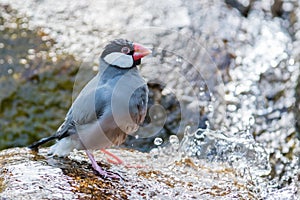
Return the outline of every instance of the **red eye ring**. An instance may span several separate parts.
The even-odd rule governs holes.
[[[127,54],[130,52],[130,48],[126,46],[122,48],[121,51],[122,53]]]

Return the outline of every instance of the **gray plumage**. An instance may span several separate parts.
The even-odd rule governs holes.
[[[53,139],[57,139],[57,143],[50,148],[50,154],[61,156],[66,156],[74,149],[103,149],[114,145],[118,145],[124,142],[127,135],[135,132],[144,120],[146,114],[148,99],[148,89],[146,83],[139,73],[136,65],[140,63],[142,57],[149,54],[150,50],[142,55],[135,54],[135,44],[126,40],[119,39],[111,42],[105,48],[100,58],[99,72],[82,90],[72,105],[67,114],[64,122],[54,135],[40,140],[29,147],[32,149],[37,150],[40,145]],[[124,48],[128,46],[129,50]]]

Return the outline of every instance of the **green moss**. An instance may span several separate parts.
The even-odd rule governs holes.
[[[0,149],[11,147],[28,145],[38,139],[53,134],[62,122],[71,102],[73,83],[80,64],[72,55],[63,54],[55,55],[49,53],[55,42],[46,34],[41,29],[33,30],[28,29],[28,24],[26,16],[22,16],[8,6],[4,5],[0,5],[0,28],[4,30],[0,32],[0,139]]]

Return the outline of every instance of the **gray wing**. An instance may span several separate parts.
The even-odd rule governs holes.
[[[72,105],[66,116],[65,120],[59,128],[54,135],[44,138],[43,138],[29,146],[28,147],[33,150],[37,151],[39,146],[49,141],[57,139],[61,139],[77,133],[76,129],[76,125],[88,124],[100,118],[105,111],[107,107],[107,103],[110,98],[110,94],[111,88],[107,85],[99,86],[99,76],[97,75],[86,85],[80,93],[77,98]]]
[[[148,98],[148,89],[147,85],[144,85],[135,90],[135,91],[131,97],[130,99],[129,106],[129,111],[134,122],[139,125],[142,124],[145,118],[147,110]]]
[[[70,135],[77,133],[76,129],[76,125],[81,125],[91,123],[100,118],[104,112],[106,108],[108,99],[109,99],[111,88],[107,85],[103,85],[99,86],[99,78],[100,77],[96,76],[84,87],[72,105],[66,116],[64,123],[59,128],[56,133],[57,139],[61,139]]]

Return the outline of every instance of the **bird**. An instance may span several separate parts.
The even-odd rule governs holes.
[[[40,140],[27,147],[34,151],[38,151],[39,146],[52,140],[56,140],[56,143],[50,147],[48,154],[53,156],[66,157],[75,149],[85,151],[92,164],[93,169],[97,171],[101,176],[109,178],[121,178],[117,175],[103,170],[97,163],[92,153],[93,150],[101,149],[103,152],[116,158],[113,154],[106,151],[105,149],[115,145],[119,145],[123,143],[128,135],[135,133],[143,122],[146,116],[148,100],[148,88],[146,82],[139,72],[138,65],[141,64],[141,59],[151,53],[150,49],[138,43],[135,43],[125,39],[116,39],[109,42],[104,48],[99,60],[99,71],[83,88],[71,106],[65,117],[64,121],[54,134]]]

